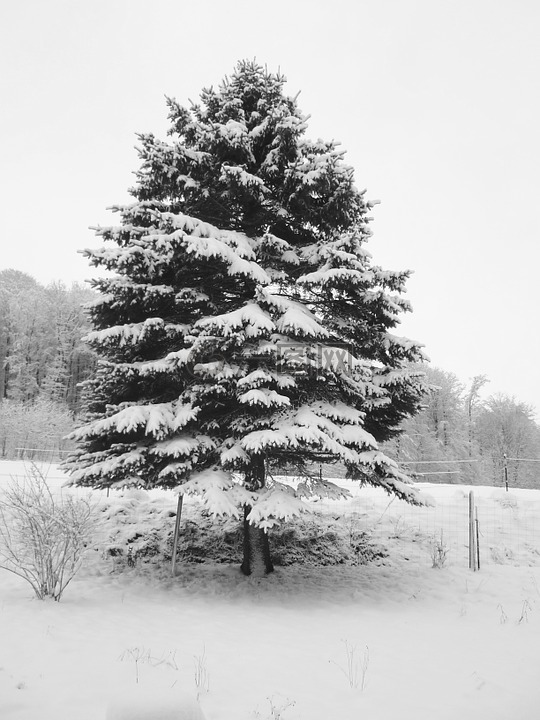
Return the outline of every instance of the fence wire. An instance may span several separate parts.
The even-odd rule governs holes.
[[[469,491],[473,490],[478,520],[478,535],[481,565],[499,564],[529,566],[540,566],[540,490],[510,487],[507,492],[503,483],[497,487],[430,483],[417,483],[421,493],[430,497],[433,504],[423,507],[415,506],[391,497],[382,490],[340,478],[335,481],[350,492],[351,498],[346,501],[321,500],[316,506],[321,510],[348,524],[352,531],[363,532],[387,550],[390,555],[397,554],[408,560],[422,563],[430,562],[433,546],[439,544],[447,549],[446,560],[448,564],[469,565]],[[1,461],[0,466],[0,488],[8,483],[11,477],[24,475],[24,463],[19,461]],[[67,477],[51,461],[39,464],[51,485],[60,489]]]
[[[473,520],[478,519],[478,536],[481,565],[503,564],[533,566],[540,566],[540,492],[533,490],[506,490],[500,487],[476,487],[452,485],[420,484],[416,487],[433,502],[430,506],[420,507],[390,497],[381,491],[373,488],[362,488],[340,480],[352,494],[352,499],[341,506],[342,517],[346,522],[369,535],[393,554],[397,553],[405,559],[424,562],[429,561],[436,546],[445,547],[447,564],[469,565],[469,490],[473,491],[476,510]],[[322,501],[325,512],[339,513],[338,505],[330,501]]]

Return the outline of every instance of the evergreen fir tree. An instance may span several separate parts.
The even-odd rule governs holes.
[[[401,421],[417,411],[424,389],[421,375],[406,368],[423,357],[419,345],[390,333],[409,306],[402,296],[408,272],[387,272],[374,265],[364,245],[371,234],[368,215],[372,206],[355,186],[352,173],[336,143],[306,139],[307,119],[284,93],[284,78],[252,62],[241,62],[219,88],[203,90],[200,103],[187,109],[169,98],[170,139],[162,142],[150,134],[139,135],[141,164],[130,205],[115,207],[120,223],[95,230],[107,243],[103,249],[84,251],[92,264],[115,273],[93,283],[102,296],[90,309],[94,329],[87,341],[101,355],[88,421],[74,433],[80,449],[67,463],[76,484],[104,488],[136,484],[200,494],[211,512],[245,518],[245,574],[261,569],[272,570],[266,531],[281,520],[301,513],[307,496],[338,496],[343,491],[310,471],[312,462],[343,462],[350,477],[381,487],[412,503],[420,501],[396,465],[380,451],[377,444],[398,432]],[[273,470],[293,463],[304,480],[295,489],[274,480]]]

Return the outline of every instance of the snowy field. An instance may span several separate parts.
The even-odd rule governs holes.
[[[372,489],[358,490],[350,501],[318,503],[318,509],[344,523],[358,523],[374,532],[375,541],[385,546],[389,556],[369,565],[314,568],[303,566],[280,567],[263,581],[243,577],[234,565],[180,565],[175,579],[137,567],[113,573],[111,561],[94,552],[58,603],[35,600],[30,585],[0,569],[0,720],[104,720],[116,697],[135,697],[139,711],[143,706],[138,694],[149,696],[157,711],[146,719],[189,717],[156,713],[162,703],[182,694],[197,695],[206,720],[522,720],[540,718],[540,541],[540,491],[474,488],[479,514],[482,561],[479,573],[468,570],[466,512],[468,487],[435,485],[421,487],[435,500],[434,508],[412,508]],[[441,530],[449,551],[443,569],[432,569],[429,537],[440,537]],[[12,475],[24,475],[23,464],[4,462],[0,464],[0,491]],[[173,493],[150,493],[152,502],[176,508]],[[59,487],[63,480],[57,468],[48,469],[49,485]],[[138,720],[143,714],[115,715]]]

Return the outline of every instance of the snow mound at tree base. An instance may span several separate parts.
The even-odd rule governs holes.
[[[135,684],[129,691],[126,690],[111,700],[107,708],[105,720],[205,720],[204,716],[198,702],[191,694],[168,689],[146,688]]]
[[[169,563],[172,556],[176,503],[173,495],[160,494],[155,498],[143,492],[134,497],[132,490],[103,501],[101,506],[103,534],[96,544],[101,553],[112,561],[114,570],[143,565]],[[285,566],[299,564],[312,566],[359,565],[380,561],[388,555],[384,548],[374,543],[369,533],[364,530],[358,515],[350,514],[346,523],[340,516],[314,512],[308,516],[284,523],[269,532],[270,548],[274,566]],[[242,560],[242,524],[235,519],[209,517],[198,501],[185,502],[181,522],[177,558],[180,563],[207,563],[240,564]]]

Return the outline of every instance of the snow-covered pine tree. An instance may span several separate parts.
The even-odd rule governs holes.
[[[305,138],[307,119],[284,93],[284,77],[246,60],[216,89],[203,90],[200,103],[187,109],[169,98],[170,140],[162,141],[150,134],[139,135],[141,165],[132,193],[134,204],[112,208],[121,217],[118,225],[95,229],[108,245],[85,253],[91,263],[115,274],[93,282],[102,297],[90,307],[94,330],[86,339],[101,357],[88,421],[74,433],[80,450],[66,462],[76,484],[104,488],[136,483],[147,488],[164,487],[201,495],[211,513],[243,517],[245,533],[244,573],[272,569],[266,530],[304,510],[306,496],[338,496],[342,490],[309,470],[314,462],[340,461],[353,479],[379,486],[411,503],[420,501],[396,465],[378,449],[378,443],[398,432],[401,420],[416,412],[424,391],[422,376],[406,368],[423,357],[419,345],[390,333],[409,306],[402,296],[408,272],[387,272],[374,265],[365,245],[371,233],[368,214],[372,206],[355,187],[352,173],[336,143]],[[273,470],[294,463],[303,479],[296,489],[274,480]]]

